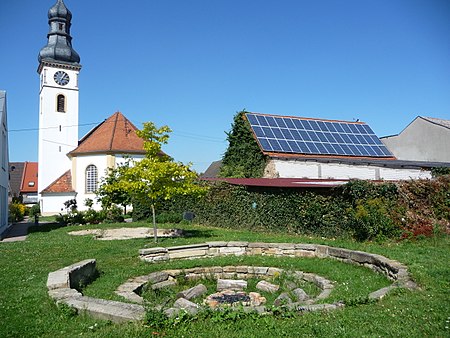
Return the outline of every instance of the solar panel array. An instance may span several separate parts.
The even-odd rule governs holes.
[[[391,153],[375,134],[367,124],[335,121],[327,121],[290,117],[263,115],[251,113],[247,113],[246,116],[257,139],[263,151],[270,152],[298,154],[319,155],[355,156],[362,157],[394,157]]]

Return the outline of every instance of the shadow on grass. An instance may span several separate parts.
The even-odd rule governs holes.
[[[33,225],[28,228],[28,233],[44,232],[48,232],[67,226],[56,222],[51,222],[53,223],[48,223],[37,225]]]
[[[183,230],[183,237],[191,238],[194,237],[199,237],[208,238],[213,237],[213,231],[208,229],[203,230],[191,229],[189,230]]]

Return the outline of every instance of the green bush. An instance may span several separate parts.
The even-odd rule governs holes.
[[[40,210],[40,206],[39,204],[35,204],[30,208],[29,213],[30,217],[34,217],[36,215],[40,215],[41,211]]]
[[[108,209],[104,210],[104,216],[105,214],[104,222],[107,223],[111,223],[124,222],[123,210],[119,207],[115,205],[111,205]]]
[[[181,213],[173,212],[163,212],[159,214],[156,214],[156,222],[159,223],[175,223],[173,224],[179,223],[182,221],[183,217]],[[149,222],[152,222],[152,217],[148,218]]]
[[[15,222],[21,221],[24,219],[26,208],[23,204],[19,203],[10,203],[9,208],[9,213],[12,221]]]

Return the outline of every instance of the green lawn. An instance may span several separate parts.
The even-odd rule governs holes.
[[[450,241],[448,237],[421,240],[414,242],[360,243],[347,240],[330,240],[282,234],[227,230],[194,226],[182,226],[191,232],[192,237],[173,239],[162,239],[157,246],[170,246],[218,240],[238,240],[272,242],[301,242],[319,243],[377,253],[406,264],[415,279],[421,287],[419,291],[396,290],[379,302],[370,304],[359,304],[358,300],[372,291],[390,284],[385,278],[367,269],[329,260],[305,258],[243,257],[227,257],[204,260],[175,261],[161,264],[148,264],[138,260],[138,249],[155,245],[151,239],[142,239],[119,241],[97,241],[89,236],[69,236],[67,232],[86,228],[139,226],[143,223],[57,228],[43,227],[29,235],[26,242],[0,243],[0,319],[0,337],[149,337],[153,336],[178,337],[282,337],[317,336],[362,337],[450,337]],[[114,294],[114,290],[128,278],[163,269],[215,265],[250,265],[273,266],[316,273],[336,282],[336,287],[327,302],[342,300],[356,305],[328,313],[311,313],[290,317],[274,316],[215,319],[188,320],[172,326],[159,329],[140,323],[134,323],[118,325],[84,316],[72,316],[67,309],[59,309],[47,295],[46,280],[49,272],[87,258],[96,258],[100,276],[84,290],[84,294],[107,299],[124,300]]]

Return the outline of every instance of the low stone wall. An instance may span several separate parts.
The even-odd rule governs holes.
[[[332,282],[318,275],[299,271],[286,271],[282,269],[274,267],[248,266],[240,265],[242,266],[226,266],[198,267],[187,269],[182,269],[164,270],[156,272],[143,276],[131,278],[126,282],[118,287],[115,293],[130,301],[144,304],[144,300],[140,295],[143,288],[148,287],[154,289],[160,289],[172,285],[176,283],[176,278],[182,275],[187,279],[192,280],[199,280],[207,278],[220,279],[241,279],[245,280],[253,278],[262,279],[270,279],[277,275],[286,274],[293,277],[297,280],[310,282],[317,286],[321,291],[319,295],[303,303],[292,303],[291,307],[298,307],[304,311],[315,308],[308,306],[319,300],[327,298],[330,294],[334,286]],[[342,305],[328,304],[334,308]]]
[[[95,259],[88,259],[63,268],[59,270],[49,273],[47,281],[48,295],[58,303],[63,303],[74,308],[79,312],[85,312],[96,318],[118,322],[134,321],[143,319],[145,314],[143,305],[125,303],[94,298],[84,296],[76,289],[80,287],[80,283],[86,284],[95,276],[96,270],[96,263]]]
[[[392,285],[378,290],[369,294],[369,299],[382,299],[392,288],[401,287],[413,289],[418,288],[410,276],[405,265],[380,255],[323,245],[309,244],[279,243],[256,243],[236,241],[224,242],[217,241],[198,244],[164,248],[160,247],[143,249],[139,250],[140,258],[149,262],[168,261],[174,259],[194,259],[233,255],[237,256],[246,255],[262,255],[284,257],[309,257],[330,258],[348,263],[361,265],[383,274],[393,281]],[[97,318],[119,322],[142,320],[146,314],[143,305],[112,301],[83,296],[77,289],[91,281],[96,273],[96,259],[88,259],[49,273],[47,283],[49,296],[59,303],[64,303],[80,311],[85,312]],[[135,303],[143,303],[139,293],[145,284],[150,283],[156,288],[174,285],[177,274],[186,273],[189,278],[201,278],[212,273],[219,278],[238,278],[268,275],[282,270],[277,268],[242,266],[227,266],[225,267],[203,267],[181,270],[166,270],[130,279],[126,283],[119,287],[116,293]],[[322,291],[317,298],[321,300],[330,294],[332,287],[332,283],[324,278],[316,275],[298,271],[304,280],[315,283]],[[343,307],[341,303],[335,304],[314,304],[296,305],[295,309],[299,311],[329,310]]]
[[[174,259],[190,259],[207,258],[232,255],[236,256],[251,255],[273,256],[284,257],[308,257],[329,258],[336,259],[343,262],[365,266],[384,275],[395,282],[392,287],[399,286],[413,289],[418,287],[410,277],[406,266],[397,261],[389,259],[381,255],[347,249],[315,244],[279,243],[245,242],[243,241],[216,241],[197,244],[171,247],[164,248],[160,247],[148,248],[139,250],[139,254],[141,259],[148,262],[155,262],[168,261]],[[380,294],[377,294],[377,298],[380,298]]]

